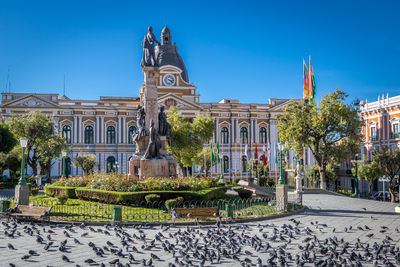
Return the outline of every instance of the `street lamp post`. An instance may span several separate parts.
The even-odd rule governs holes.
[[[115,161],[116,173],[118,173],[119,166],[118,161]]]
[[[20,139],[20,144],[22,148],[21,172],[21,176],[19,180],[18,184],[15,188],[15,203],[18,205],[28,205],[29,203],[29,187],[26,182],[25,175],[25,147],[26,149],[28,143],[28,139],[24,137],[23,137],[21,138]]]
[[[359,196],[358,181],[358,162],[359,162],[361,161],[357,158],[359,158],[359,154],[356,154],[355,156],[355,160],[350,161],[354,163],[355,163],[355,170],[354,185],[355,189],[354,193],[354,197],[358,197]]]
[[[62,178],[67,178],[66,169],[66,159],[67,153],[64,149],[62,152]]]
[[[277,185],[276,186],[276,201],[277,210],[280,211],[286,211],[288,207],[288,186],[289,185],[285,184],[285,181],[283,177],[283,152],[285,148],[285,144],[280,142],[278,144],[278,148],[280,152],[280,177]]]
[[[21,169],[21,176],[18,185],[26,185],[26,180],[24,175],[25,173],[25,148],[27,147],[28,139],[24,137],[20,138],[20,144],[22,148],[22,152]]]

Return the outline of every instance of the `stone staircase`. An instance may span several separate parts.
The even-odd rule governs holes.
[[[273,188],[260,186],[245,180],[240,180],[238,184],[248,190],[252,191],[255,196],[260,197],[271,197],[275,196],[275,189]]]

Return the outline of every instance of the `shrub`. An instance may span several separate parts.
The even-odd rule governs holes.
[[[154,203],[159,202],[161,197],[159,196],[161,195],[155,194],[149,194],[145,196],[145,198],[146,202],[150,204]]]
[[[226,188],[219,188],[213,188],[197,191],[155,191],[127,192],[123,192],[109,191],[86,188],[76,188],[75,190],[76,196],[80,199],[84,200],[97,201],[107,203],[135,203],[144,204],[146,195],[152,194],[156,194],[160,196],[160,201],[164,201],[170,199],[180,197],[187,201],[204,200],[211,200],[225,197],[225,192]]]
[[[237,191],[239,195],[240,198],[243,199],[248,199],[252,197],[253,192],[249,190],[242,188],[240,189],[237,190]]]
[[[110,191],[98,190],[87,188],[77,188],[75,191],[78,198],[84,200],[88,200],[101,202],[108,203],[128,203],[133,202],[133,197],[134,193],[130,192],[120,192]],[[142,201],[144,199],[144,195],[143,194],[143,198]]]
[[[36,196],[38,194],[39,190],[39,188],[32,188],[31,187],[30,192],[32,196]]]
[[[184,202],[184,198],[180,196],[176,198],[177,204],[180,204]]]
[[[177,199],[170,199],[165,202],[165,207],[168,209],[166,210],[171,210],[171,209],[176,207],[177,205]]]
[[[58,202],[62,205],[63,205],[67,202],[68,198],[69,197],[65,196],[61,195],[63,196],[57,196]]]
[[[77,198],[76,193],[75,191],[76,187],[69,187],[59,186],[49,185],[44,187],[44,191],[46,195],[54,197],[56,196],[63,195],[68,197],[69,198]]]
[[[88,185],[91,181],[91,177],[85,177],[78,176],[74,177],[66,178],[61,178],[61,179],[53,183],[54,186],[76,187],[84,187]]]

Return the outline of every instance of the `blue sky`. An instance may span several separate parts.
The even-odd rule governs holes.
[[[188,70],[190,81],[198,87],[201,102],[214,102],[224,98],[240,99],[243,103],[266,103],[269,98],[302,98],[302,59],[311,55],[317,84],[317,98],[337,87],[349,93],[351,98],[375,100],[379,94],[400,95],[400,1],[167,1],[39,1],[1,1],[0,18],[0,90],[4,91],[9,67],[11,71],[11,92],[62,93],[64,73],[66,77],[66,95],[73,99],[97,99],[101,96],[138,96],[139,88],[143,81],[140,65],[142,51],[141,42],[147,30],[147,26],[152,25],[158,40],[167,16],[167,23]]]

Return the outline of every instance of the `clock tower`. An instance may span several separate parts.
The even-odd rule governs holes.
[[[192,107],[194,106],[199,107],[199,96],[197,93],[197,87],[191,83],[189,83],[188,73],[185,65],[178,51],[178,47],[172,43],[172,35],[170,29],[166,26],[162,29],[161,36],[161,44],[155,47],[155,57],[160,70],[157,82],[158,102],[159,105],[163,105],[167,107],[172,106],[176,106],[181,109],[189,106]],[[143,90],[143,86],[141,87],[141,94]]]

